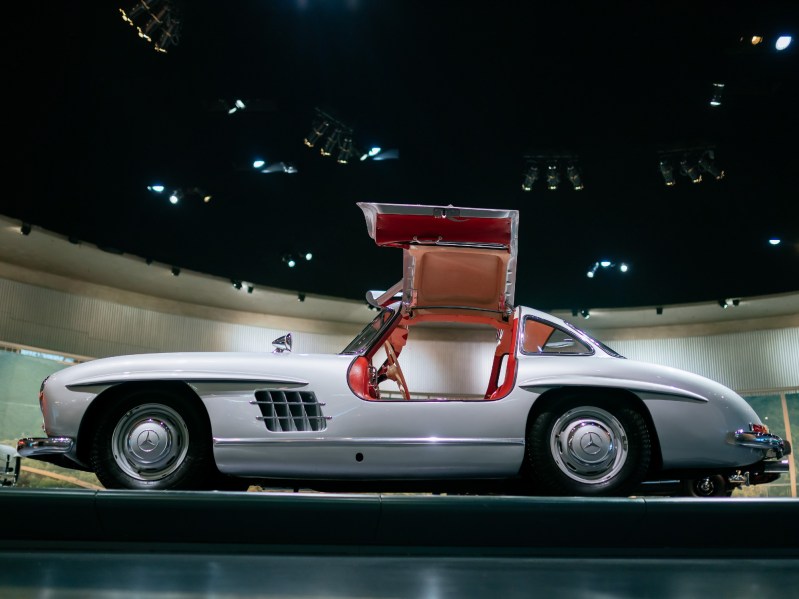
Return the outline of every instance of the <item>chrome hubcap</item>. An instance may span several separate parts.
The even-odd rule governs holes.
[[[164,478],[176,470],[184,461],[188,448],[188,429],[182,417],[170,407],[160,404],[143,404],[128,411],[121,417],[114,430],[112,437],[112,449],[116,463],[127,475],[139,480],[148,481]]]
[[[624,429],[619,421],[610,413],[597,407],[585,406],[570,410],[562,415],[554,424],[550,439],[550,450],[559,469],[571,479],[588,484],[601,484],[611,479],[620,472],[626,461],[628,453],[628,444]]]

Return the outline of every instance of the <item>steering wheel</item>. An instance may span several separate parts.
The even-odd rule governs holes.
[[[410,400],[410,396],[406,382],[395,352],[390,342],[386,341],[383,345],[387,355],[387,360],[386,377],[396,382],[401,393],[405,400]]]

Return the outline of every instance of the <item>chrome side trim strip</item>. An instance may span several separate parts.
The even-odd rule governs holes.
[[[483,446],[517,446],[525,443],[523,438],[440,438],[436,437],[418,438],[352,438],[296,437],[287,438],[282,436],[274,438],[214,438],[214,446],[239,446],[284,444],[294,446],[332,447],[344,447],[369,445],[375,447],[440,446],[460,446],[464,447]]]
[[[74,447],[75,443],[74,439],[67,437],[49,437],[47,438],[24,438],[19,440],[17,444],[17,452],[24,457],[31,457],[39,455],[52,454],[62,454],[69,453]]]

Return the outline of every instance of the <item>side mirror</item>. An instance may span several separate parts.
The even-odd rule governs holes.
[[[272,343],[274,349],[273,353],[277,353],[290,352],[292,348],[292,337],[291,333],[287,333],[287,334],[276,339]]]

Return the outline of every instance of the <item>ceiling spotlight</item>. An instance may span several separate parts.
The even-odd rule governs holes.
[[[138,36],[148,42],[152,43],[155,51],[166,54],[168,45],[177,45],[181,22],[176,9],[171,0],[140,0],[128,11],[119,9],[122,19],[137,30]],[[153,38],[158,38],[158,42],[153,42]]]
[[[683,158],[680,162],[680,173],[690,178],[693,183],[698,183],[702,181],[702,176],[697,167],[689,162],[687,158]]]
[[[294,268],[296,265],[296,261],[292,256],[287,254],[283,256],[283,262],[290,268]]]
[[[619,268],[620,272],[624,273],[628,272],[629,268],[629,266],[625,263],[621,263],[619,266]]]
[[[30,223],[27,223],[23,222],[20,228],[20,230],[21,234],[26,236],[30,234],[32,227]]]
[[[665,182],[666,186],[674,186],[676,182],[674,175],[673,168],[671,164],[665,159],[661,159],[659,164],[659,168]]]
[[[784,50],[789,47],[792,42],[792,36],[779,36],[775,43],[776,50],[780,51]]]
[[[567,176],[573,186],[575,191],[579,191],[585,189],[581,179],[581,176],[577,167],[570,163],[567,168]]]
[[[149,185],[148,184],[147,189],[155,193],[162,193],[165,189],[164,185],[160,184],[152,184],[154,185]]]
[[[330,124],[328,120],[323,120],[313,126],[311,132],[304,140],[305,145],[312,148],[318,142],[328,129]]]
[[[581,316],[585,319],[591,318],[590,317],[590,311],[587,309],[582,309],[580,312]]]
[[[342,133],[341,129],[335,129],[325,142],[320,151],[321,155],[326,157],[331,156],[336,147],[340,145],[339,143]]]
[[[658,315],[662,315],[663,313],[663,307],[659,306],[660,307],[656,307],[656,314]]]
[[[253,293],[254,287],[250,285],[248,285],[247,288],[247,292],[248,294],[252,294]]]
[[[340,144],[338,157],[337,158],[337,162],[341,164],[347,164],[349,160],[354,154],[352,137],[348,134],[344,136],[344,137]]]
[[[770,245],[775,246],[779,245],[781,243],[781,239],[775,237],[769,239],[768,242]]]
[[[308,261],[312,260],[313,256],[313,254],[309,251],[310,252],[306,252],[304,256],[305,260]]]
[[[263,159],[255,159],[252,164],[253,168],[259,169],[264,167],[266,163]]]
[[[703,172],[707,172],[717,180],[722,180],[725,176],[725,171],[721,170],[714,163],[714,154],[712,150],[706,150],[698,162],[699,167]]]
[[[182,197],[182,192],[179,190],[175,190],[170,194],[169,198],[169,202],[174,205],[175,205],[179,202]]]
[[[539,177],[539,170],[537,164],[531,164],[525,174],[522,186],[523,191],[531,191],[533,186],[535,182]]]
[[[751,37],[750,42],[752,46],[757,45],[763,42],[763,38],[764,37],[755,35]]]
[[[718,299],[718,304],[721,308],[726,309],[729,307],[727,300],[723,299],[719,300]]]
[[[172,275],[176,277],[180,275],[180,269],[179,267],[173,266],[171,269],[171,271]]]
[[[231,279],[232,286],[236,289],[239,290],[243,289],[242,288],[242,282],[237,280]]]
[[[547,168],[547,186],[549,190],[557,190],[558,186],[560,182],[560,175],[558,172],[556,164],[550,164]]]
[[[710,105],[715,107],[716,106],[721,106],[722,96],[725,85],[724,83],[713,83],[713,92],[712,97],[710,101]]]
[[[303,293],[299,292],[298,295],[298,301],[300,302],[304,302],[306,297],[307,296]]]

